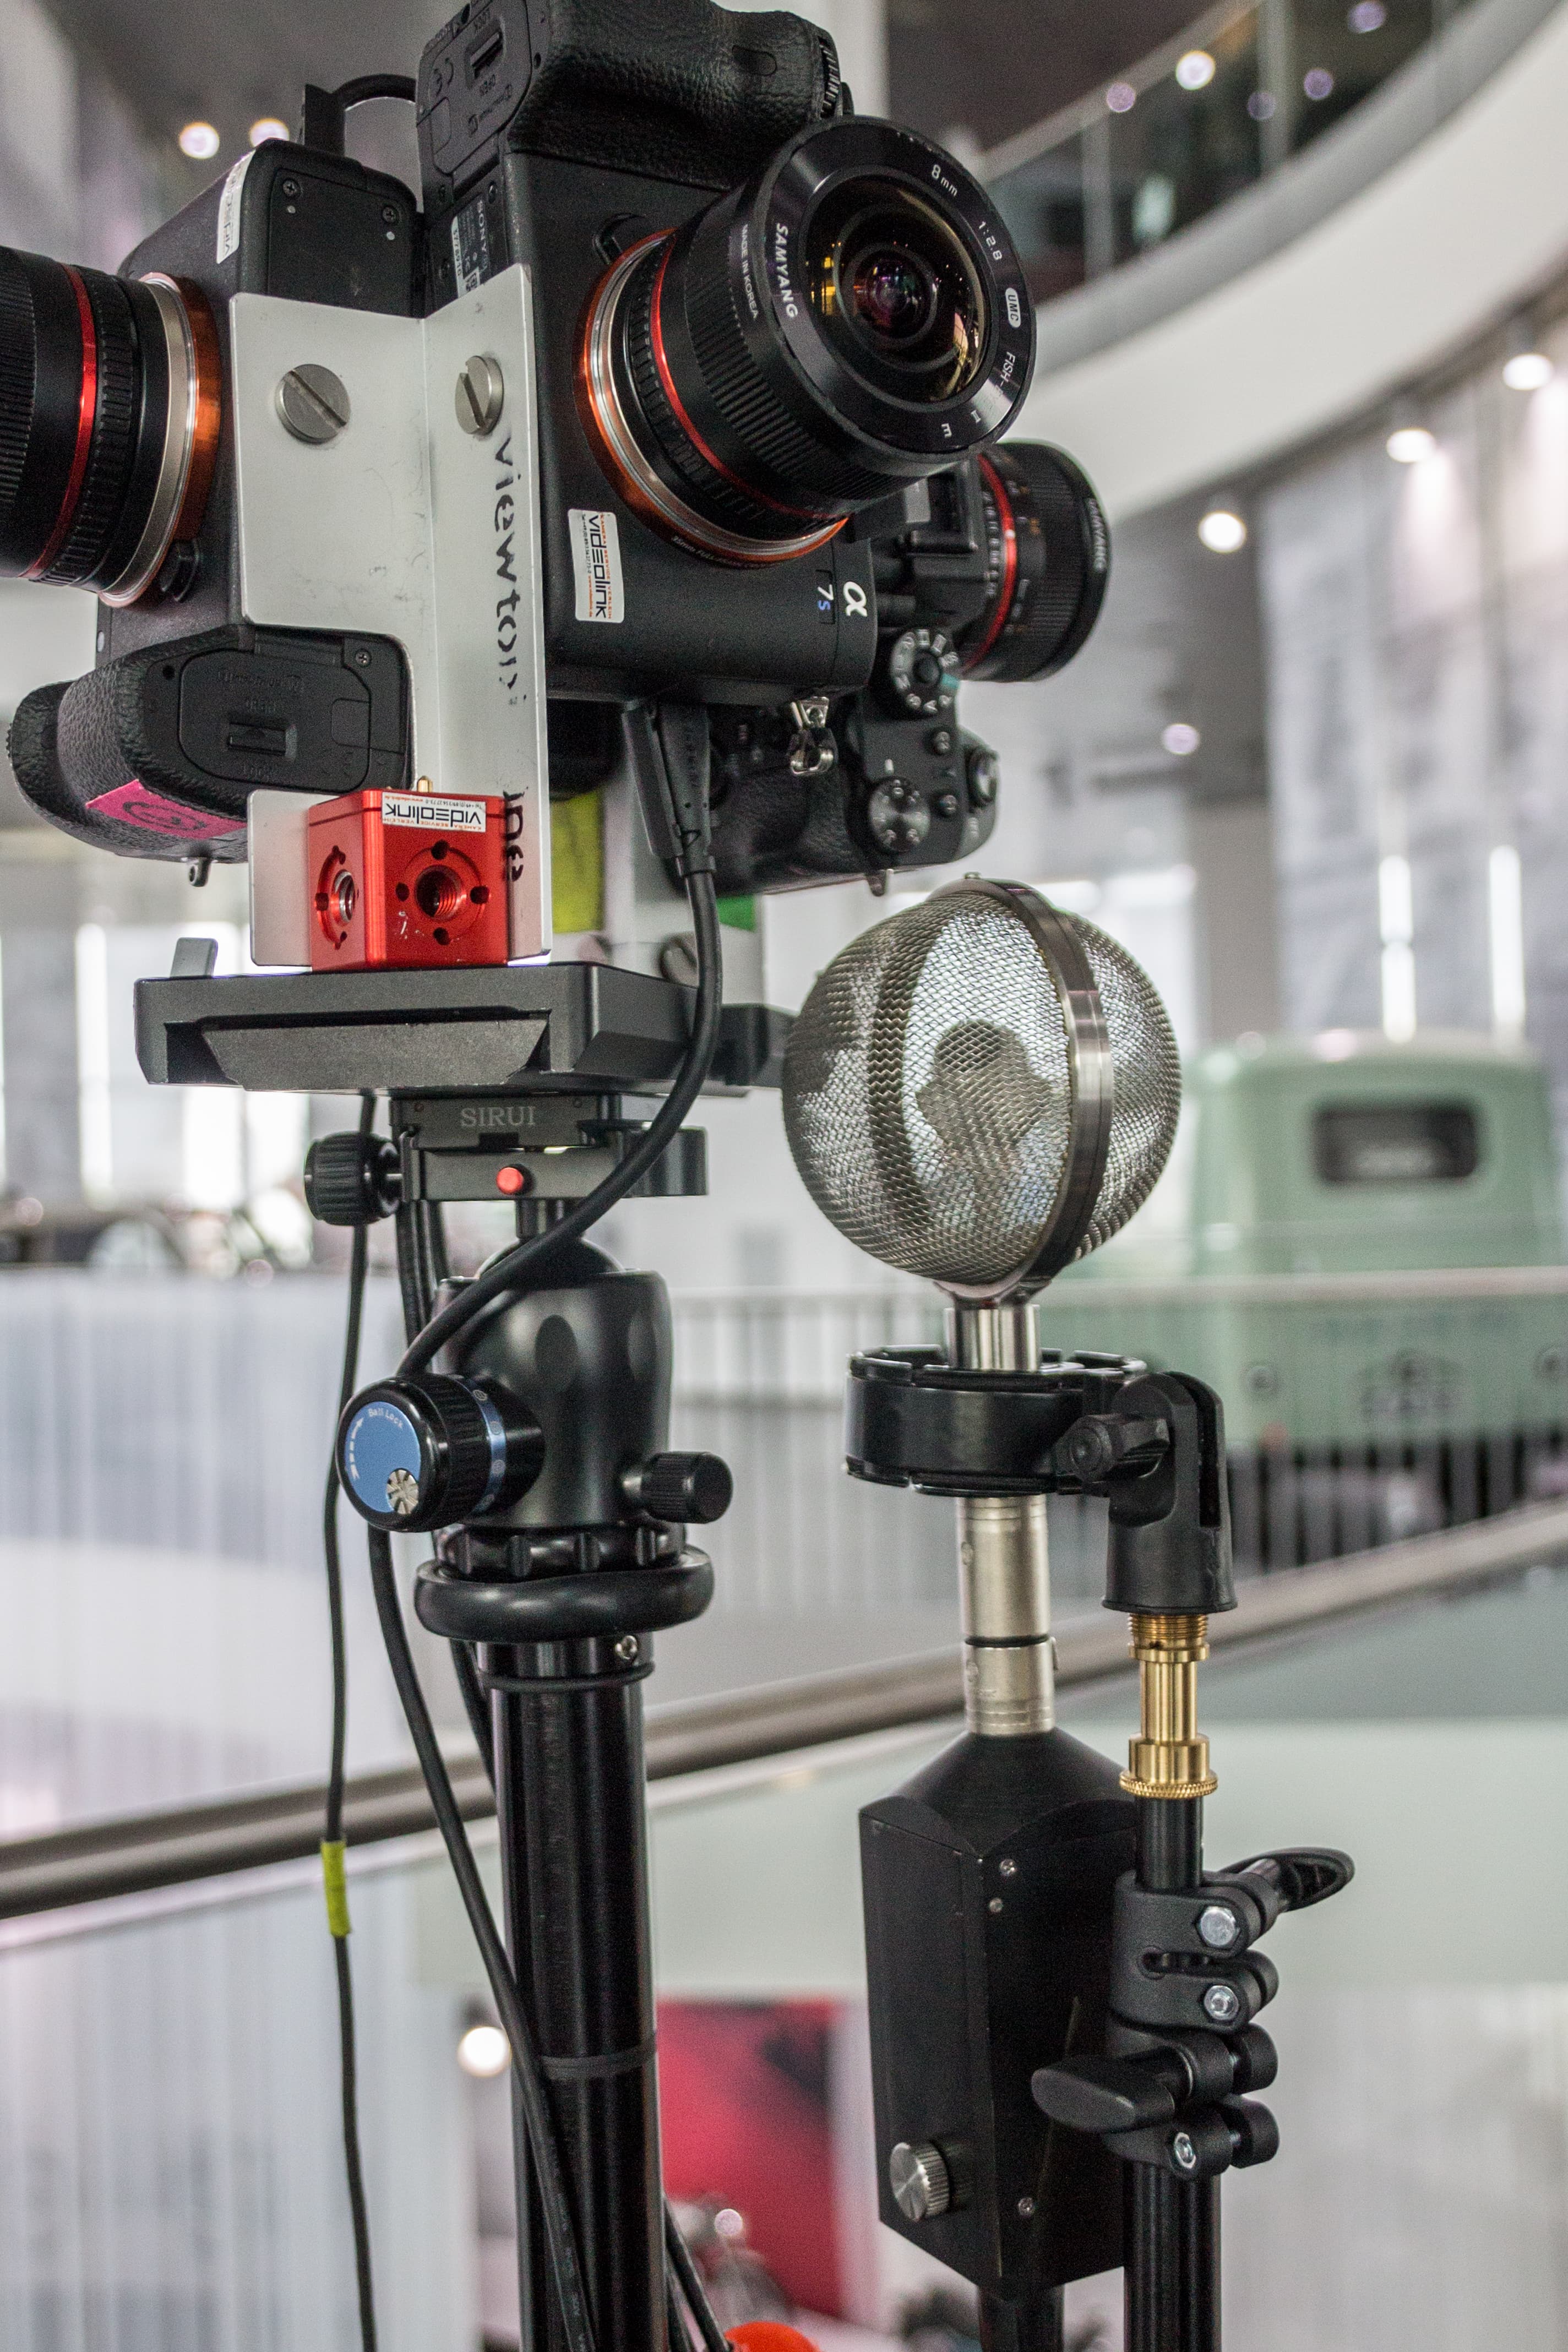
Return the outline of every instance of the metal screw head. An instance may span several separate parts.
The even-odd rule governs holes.
[[[1242,2005],[1239,1995],[1232,1986],[1223,1983],[1214,1983],[1204,1993],[1202,2007],[1211,2022],[1220,2026],[1227,2026],[1235,2022],[1239,2016]]]
[[[1198,1918],[1197,1927],[1200,1938],[1210,1949],[1227,1950],[1239,1939],[1240,1923],[1234,1912],[1226,1906],[1216,1904],[1206,1906]]]
[[[308,445],[319,446],[333,442],[350,423],[352,409],[349,394],[341,379],[328,367],[307,362],[290,369],[280,381],[274,398],[279,419],[292,436]]]
[[[901,2142],[893,2147],[889,2158],[889,2181],[894,2198],[905,2218],[913,2222],[938,2216],[948,2209],[951,2199],[951,2179],[942,2152],[934,2144],[926,2143],[913,2146]]]
[[[640,1654],[640,1647],[637,1635],[625,1634],[615,1643],[615,1654],[619,1660],[628,1664],[637,1661]]]
[[[485,437],[491,434],[500,421],[504,405],[504,380],[500,364],[493,357],[476,355],[468,359],[459,372],[456,385],[455,404],[458,422],[463,430],[475,437]]]
[[[417,1481],[407,1469],[400,1467],[394,1470],[388,1477],[386,1488],[388,1507],[398,1517],[410,1516],[418,1505],[419,1490]]]
[[[1189,2135],[1184,2132],[1177,2132],[1169,2146],[1172,2160],[1178,2169],[1185,2173],[1195,2172],[1199,2161],[1196,2148]]]
[[[1032,2219],[1037,2210],[1036,2201],[1033,2197],[1026,2195],[1017,2200],[1016,2210],[1020,2218],[1026,2221]]]

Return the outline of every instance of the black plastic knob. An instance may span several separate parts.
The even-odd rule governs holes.
[[[506,1507],[531,1486],[543,1463],[543,1434],[509,1395],[492,1386],[439,1373],[378,1382],[353,1400],[342,1416],[338,1437],[338,1467],[344,1492],[363,1518],[387,1530],[427,1531],[454,1525]]]
[[[668,1453],[657,1455],[629,1474],[623,1484],[629,1502],[651,1519],[672,1524],[709,1524],[721,1518],[729,1509],[733,1495],[733,1480],[727,1464],[712,1454]]]
[[[397,1207],[400,1192],[398,1155],[395,1145],[388,1139],[350,1131],[319,1139],[307,1152],[303,1188],[311,1214],[320,1222],[332,1226],[357,1227],[383,1220]]]

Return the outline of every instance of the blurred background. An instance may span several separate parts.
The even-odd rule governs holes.
[[[1215,1853],[1310,1838],[1354,1851],[1362,1876],[1325,1925],[1279,1934],[1282,2158],[1226,2192],[1231,2341],[1242,2352],[1461,2352],[1492,2339],[1568,2348],[1568,1294],[1561,1181],[1568,1097],[1568,7],[1549,0],[821,0],[859,102],[942,138],[995,192],[1039,301],[1039,371],[1020,430],[1069,449],[1108,502],[1116,551],[1104,617],[1082,656],[1044,685],[965,689],[964,720],[1002,753],[1001,817],[979,866],[1037,886],[1123,941],[1163,993],[1188,1071],[1178,1149],[1143,1215],[1044,1302],[1049,1344],[1129,1351],[1214,1381],[1226,1402],[1238,1563],[1247,1580],[1335,1574],[1337,1595],[1212,1667]],[[136,1895],[94,1894],[108,1852],[173,1853],[193,1806],[218,1843],[322,1777],[329,1700],[318,1518],[342,1334],[343,1236],[311,1227],[299,1179],[308,1140],[353,1121],[344,1100],[147,1087],[134,1060],[130,992],[192,930],[216,940],[219,971],[247,968],[243,868],[207,880],[81,848],[32,815],[0,761],[0,2334],[9,2352],[323,2352],[350,2341],[353,2281],[336,2147],[331,1960],[309,1864],[150,1865]],[[875,2221],[853,1816],[947,1736],[886,1691],[957,1638],[948,1507],[848,1483],[839,1468],[842,1366],[854,1347],[935,1336],[935,1297],[857,1255],[811,1207],[784,1152],[775,1097],[710,1101],[710,1198],[618,1210],[605,1244],[676,1293],[679,1441],[724,1453],[738,1476],[711,1615],[659,1643],[654,1827],[668,2176],[726,2316],[799,2310],[825,2352],[900,2340],[940,2352],[972,2341],[967,2294]],[[436,20],[416,0],[0,0],[0,241],[106,268],[253,144],[293,127],[302,82],[413,68]],[[397,2352],[516,2345],[509,2123],[480,1969],[426,1842],[379,1833],[355,1851],[354,1895],[372,2202],[386,2344]],[[1104,1532],[1092,1507],[1052,1507],[1066,1721],[1115,1754],[1135,1706],[1093,1644]],[[931,873],[757,901],[767,1001],[790,1010],[847,940],[944,877]],[[92,664],[93,606],[75,593],[0,582],[0,709]],[[350,1572],[353,1769],[394,1786],[408,1759],[363,1582]],[[354,118],[354,152],[418,182],[405,109],[376,104]],[[822,1674],[881,1727],[822,1744],[791,1711]],[[1121,2344],[1116,2283],[1089,2282],[1068,2305],[1077,2352]],[[759,1762],[713,1764],[723,1726],[771,1708],[782,1727]],[[363,1363],[395,1354],[396,1285],[376,1259]],[[458,1222],[454,1255],[469,1267],[507,1235],[503,1211]],[[455,1756],[466,1736],[445,1657],[421,1654]]]

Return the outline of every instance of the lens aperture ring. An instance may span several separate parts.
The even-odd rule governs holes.
[[[98,271],[70,272],[89,311],[93,365],[83,369],[84,463],[74,474],[74,496],[68,488],[53,534],[27,576],[45,583],[74,585],[90,582],[102,560],[129,492],[141,379],[139,341],[128,290],[121,282]]]

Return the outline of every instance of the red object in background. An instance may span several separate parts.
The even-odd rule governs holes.
[[[313,970],[466,967],[505,964],[509,950],[504,802],[500,796],[470,797],[367,790],[321,803],[310,812],[307,876],[312,902],[311,961]]]
[[[776,2322],[762,2321],[747,2323],[728,2332],[727,2340],[744,2352],[817,2352],[810,2339],[791,2326]]]
[[[658,2011],[660,2103],[666,2188],[678,2202],[720,2196],[744,2218],[747,2241],[795,2304],[830,2316],[842,2313],[842,2292],[836,2215],[836,2168],[829,2093],[831,2045],[837,2008],[829,2000],[766,2004],[664,2002]],[[799,2336],[772,2322],[753,2322],[731,2338],[760,2352],[797,2352]]]

